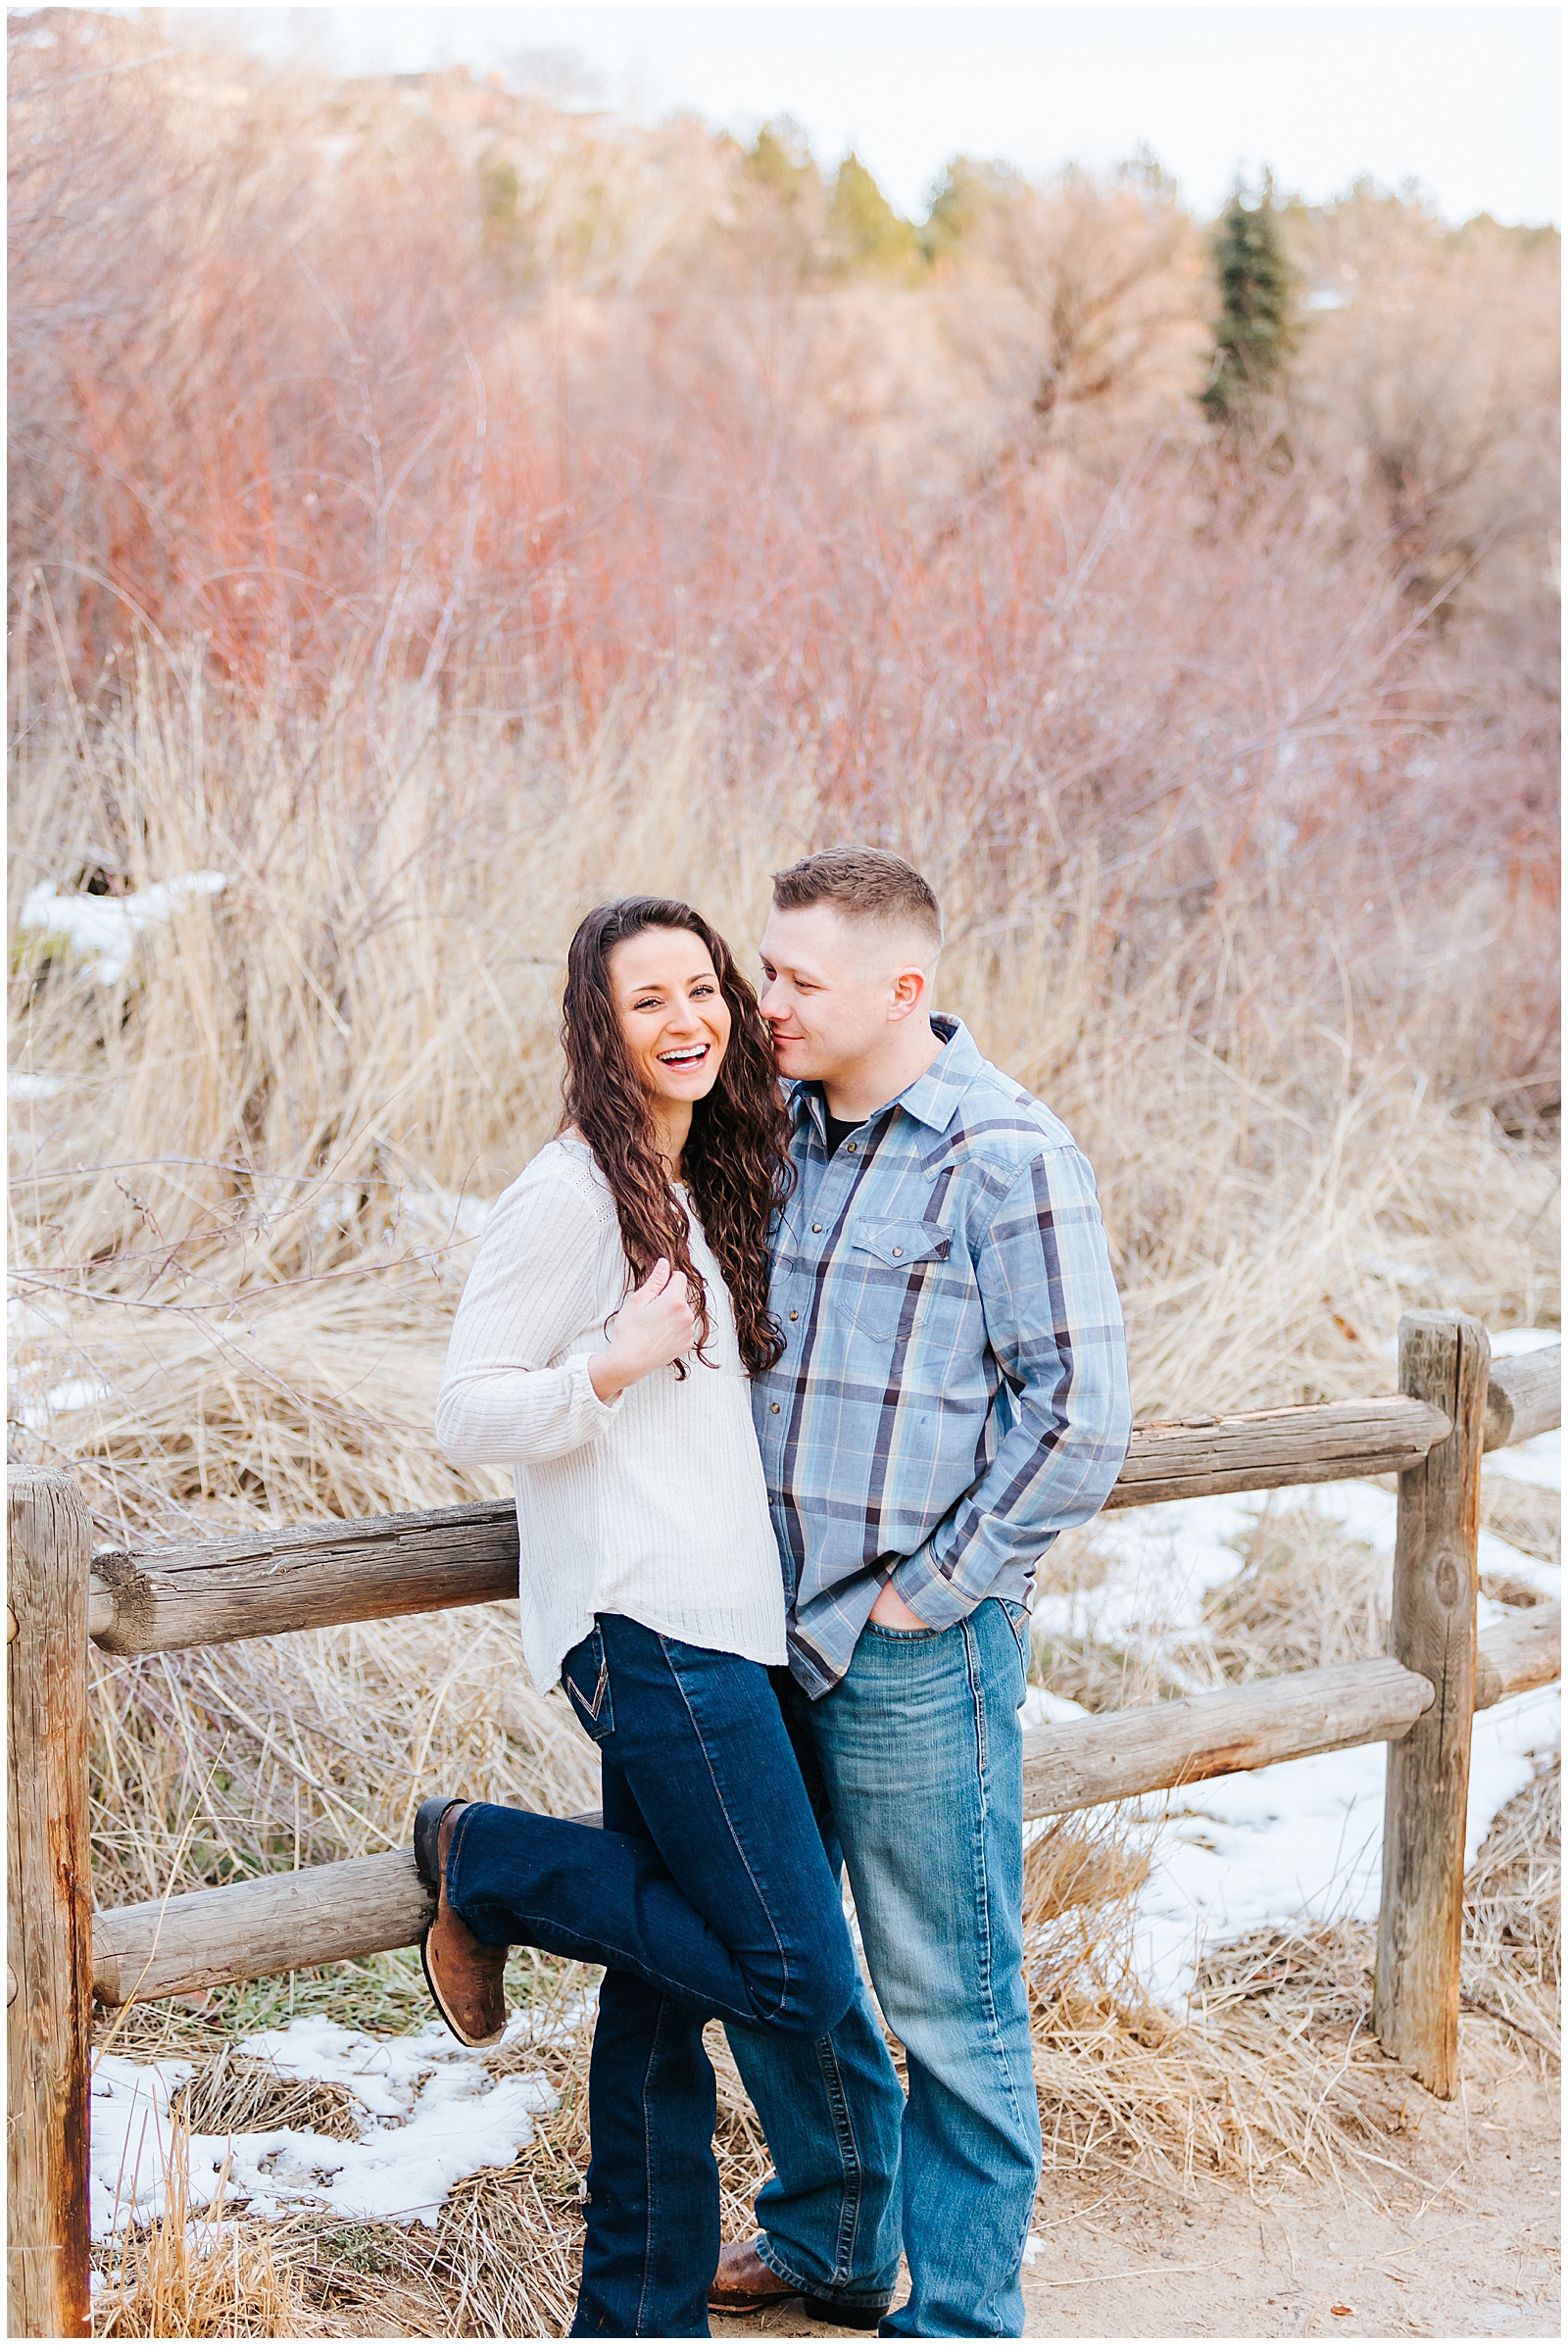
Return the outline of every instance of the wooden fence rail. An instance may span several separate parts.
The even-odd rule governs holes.
[[[103,1650],[122,1655],[169,1650],[496,1600],[517,1593],[517,1535],[511,1498],[458,1507],[139,1550],[102,1550],[94,1556],[88,1617],[90,1634]],[[1140,1427],[1106,1510],[1173,1499],[1405,1471],[1421,1463],[1451,1429],[1444,1409],[1423,1398],[1396,1395]],[[1558,1422],[1560,1347],[1495,1364],[1488,1399],[1486,1447],[1520,1441]],[[1545,1357],[1559,1362],[1556,1378],[1538,1365]]]
[[[1037,1730],[1024,1740],[1024,1814],[1038,1819],[1322,1751],[1403,1737],[1435,1699],[1432,1682],[1390,1659],[1373,1659]],[[106,2004],[146,2001],[417,1943],[432,1914],[410,1850],[402,1849],[96,1914],[92,1926],[93,1992]],[[1555,1678],[1560,1671],[1560,1606],[1534,1609],[1489,1637],[1480,1708]]]
[[[62,1476],[18,1475],[10,1488],[9,1753],[10,2334],[86,2335],[86,2046],[91,1994],[118,2005],[415,1943],[429,1916],[409,1849],[94,1914],[87,1931],[85,1640],[115,1654],[146,1653],[494,1600],[516,1594],[517,1534],[511,1500],[162,1549],[99,1552],[87,1567],[88,1514],[74,1485]],[[1472,1712],[1560,1675],[1560,1607],[1543,1606],[1476,1638],[1479,1456],[1560,1424],[1561,1345],[1492,1365],[1485,1328],[1456,1314],[1409,1314],[1401,1324],[1399,1395],[1140,1427],[1108,1506],[1391,1473],[1400,1477],[1391,1655],[1040,1730],[1025,1737],[1025,1814],[1043,1816],[1373,1740],[1391,1744],[1375,1996],[1376,2025],[1386,2046],[1441,2098],[1454,2095],[1465,1800]]]

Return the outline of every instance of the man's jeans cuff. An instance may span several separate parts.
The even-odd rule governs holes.
[[[866,2294],[836,2286],[809,2281],[788,2266],[778,2254],[767,2234],[761,2233],[754,2240],[755,2249],[760,2261],[791,2289],[804,2295],[860,2310],[885,2311],[891,2302],[891,2292]]]

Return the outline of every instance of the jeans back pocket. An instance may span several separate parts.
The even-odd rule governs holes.
[[[612,1702],[608,1662],[602,1632],[597,1624],[591,1633],[567,1653],[562,1665],[562,1680],[580,1724],[596,1743],[602,1743],[613,1731]]]

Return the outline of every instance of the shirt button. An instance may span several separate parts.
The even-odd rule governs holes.
[[[847,1153],[853,1153],[858,1152],[858,1145],[853,1141],[847,1144]]]
[[[790,1310],[789,1317],[792,1322],[797,1321],[799,1316],[798,1310]]]
[[[812,1234],[820,1234],[824,1226],[818,1222],[811,1225]]]
[[[770,1404],[771,1412],[775,1414],[780,1413],[780,1404],[776,1402]]]
[[[892,1249],[893,1254],[895,1258],[901,1258],[904,1251],[903,1247],[895,1246]]]

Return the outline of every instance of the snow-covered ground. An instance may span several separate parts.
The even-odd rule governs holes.
[[[343,2142],[295,2126],[252,2133],[188,2136],[188,2204],[200,2211],[221,2190],[224,2203],[247,2202],[250,2214],[269,2217],[308,2206],[355,2221],[433,2223],[452,2184],[486,2166],[505,2167],[533,2137],[533,2117],[555,2107],[556,2095],[542,2074],[495,2076],[437,2021],[406,2038],[374,2039],[314,2016],[243,2040],[239,2051],[270,2061],[281,2076],[340,2083],[364,2112],[357,2140]],[[90,2198],[93,2236],[102,2240],[162,2215],[168,2197],[172,2137],[169,2101],[194,2071],[188,2060],[139,2064],[108,2050],[94,2063],[90,2131]],[[509,2041],[526,2032],[528,2014],[518,2013],[509,2027]]]

